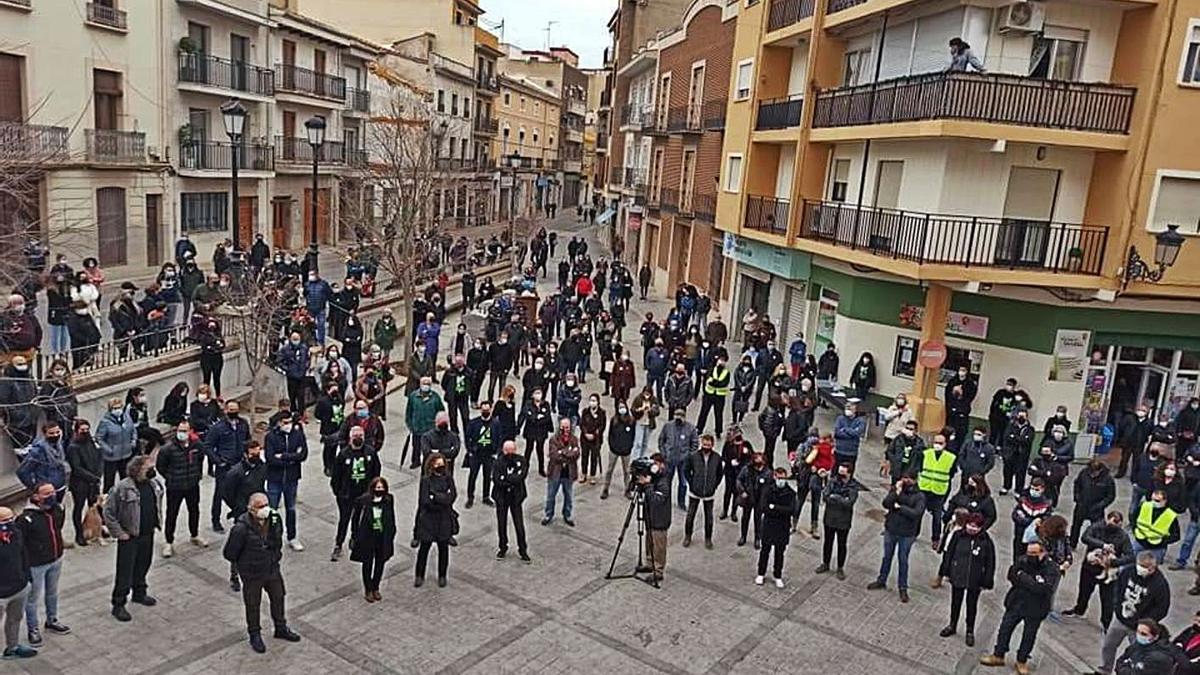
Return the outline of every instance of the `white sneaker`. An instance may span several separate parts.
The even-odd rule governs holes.
[[[209,546],[209,542],[200,536],[196,536],[191,538],[191,543],[195,546],[202,548],[206,548]]]
[[[161,558],[171,558],[174,553],[174,549],[172,543],[164,543],[162,547],[161,554]]]
[[[776,587],[780,589],[784,588],[784,581],[780,578],[775,578],[774,581]]]
[[[760,575],[758,575],[757,577],[756,575],[754,582],[755,584],[760,586],[764,584],[764,576]]]
[[[294,551],[298,552],[302,552],[305,548],[301,541],[297,539],[292,539],[288,541],[288,546]]]

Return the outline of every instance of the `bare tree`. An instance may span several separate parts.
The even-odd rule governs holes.
[[[240,345],[250,378],[249,421],[253,429],[261,395],[270,388],[266,375],[281,344],[283,332],[290,323],[292,310],[299,305],[299,281],[288,277],[278,278],[267,272],[256,279],[246,277],[239,283],[231,284],[221,296],[223,303],[218,312],[222,319],[222,331],[226,340],[235,339]]]

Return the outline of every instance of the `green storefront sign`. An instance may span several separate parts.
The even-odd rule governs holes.
[[[763,243],[726,232],[723,241],[723,255],[739,263],[759,269],[788,280],[808,280],[812,266],[812,255],[805,252],[787,249]]]

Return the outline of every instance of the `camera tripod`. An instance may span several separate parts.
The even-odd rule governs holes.
[[[643,553],[646,549],[645,544],[646,531],[645,522],[645,491],[635,484],[630,485],[634,496],[629,505],[608,571],[604,579],[635,579],[648,584],[656,588],[660,588],[660,582],[654,574],[654,562],[653,551],[648,551],[649,557],[649,575],[640,571],[646,569]],[[637,522],[637,545],[638,557],[636,566],[632,572],[621,574],[614,574],[615,569],[622,545],[635,514]]]

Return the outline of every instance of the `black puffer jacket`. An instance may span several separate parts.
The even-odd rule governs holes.
[[[281,559],[283,528],[282,520],[276,511],[267,518],[265,531],[256,518],[245,512],[237,520],[230,532],[223,550],[224,558],[234,564],[242,581],[259,581],[277,578],[280,574],[279,564]]]
[[[764,543],[787,545],[790,539],[791,525],[791,520],[796,508],[796,493],[788,482],[780,482],[776,481],[769,486],[763,491],[759,507],[762,514],[762,539]]]
[[[203,463],[204,453],[198,441],[192,437],[185,444],[173,438],[160,449],[156,463],[157,472],[164,477],[167,491],[186,491],[198,486],[203,475]]]
[[[1134,643],[1117,659],[1114,672],[1117,675],[1144,675],[1152,673],[1158,675],[1186,675],[1192,672],[1181,649],[1163,636],[1148,645]]]
[[[823,499],[826,505],[823,522],[826,527],[837,530],[850,530],[853,519],[853,508],[858,496],[858,485],[853,479],[842,480],[839,476],[835,475],[828,480],[823,489]]]
[[[453,536],[456,517],[453,507],[457,494],[453,478],[448,474],[432,474],[421,479],[418,492],[419,500],[415,531],[415,536],[420,542],[429,543],[446,542]]]
[[[951,536],[946,546],[938,572],[938,576],[949,580],[953,587],[975,589],[993,589],[994,583],[996,557],[993,543],[985,529],[976,535],[970,535],[963,529],[958,529]]]
[[[687,488],[690,496],[702,499],[711,498],[715,495],[718,488],[722,483],[724,474],[721,456],[714,450],[706,452],[698,450],[688,456],[684,466],[684,474],[687,481]]]
[[[1106,509],[1115,499],[1115,481],[1106,465],[1101,464],[1098,473],[1094,475],[1090,469],[1085,469],[1078,474],[1074,482],[1074,508],[1076,513],[1087,514],[1090,521],[1102,521]]]
[[[901,492],[892,489],[883,499],[882,506],[886,512],[885,521],[885,531],[893,536],[906,537],[915,537],[919,535],[922,521],[925,511],[925,495],[913,485]]]

